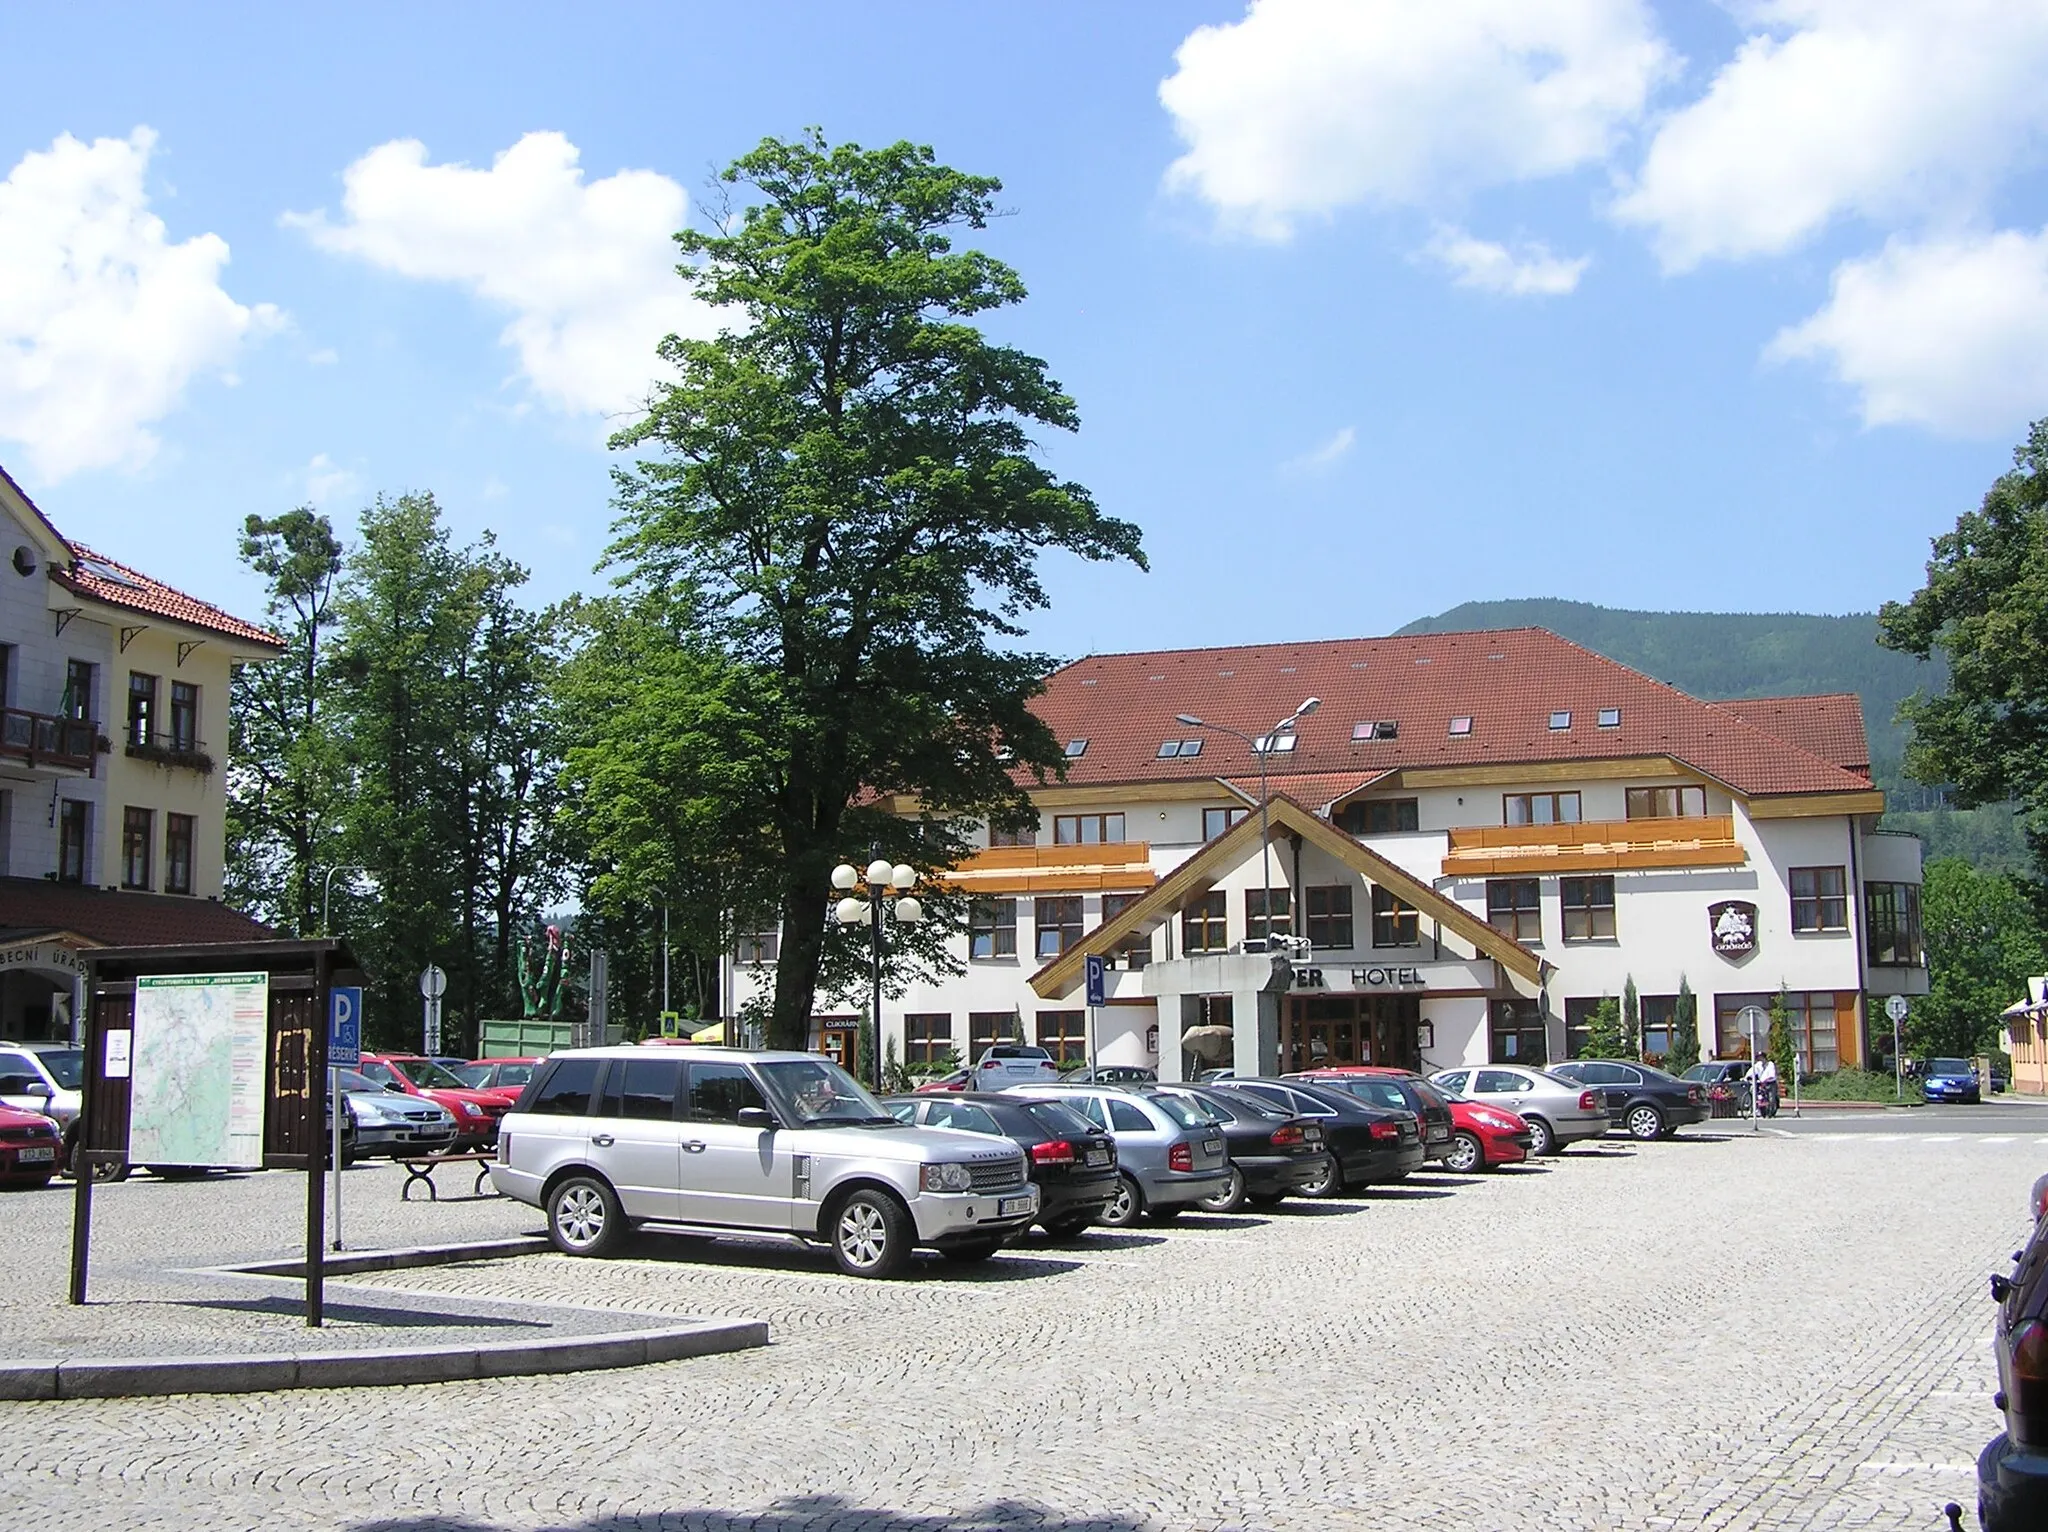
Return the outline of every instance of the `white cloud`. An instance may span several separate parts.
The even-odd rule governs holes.
[[[230,251],[222,238],[209,232],[173,244],[161,219],[150,212],[145,178],[157,135],[139,126],[126,139],[102,138],[88,144],[63,134],[45,151],[27,153],[0,184],[0,437],[20,443],[37,476],[49,483],[90,467],[140,468],[160,446],[152,427],[178,406],[192,377],[208,372],[229,378],[244,339],[277,326],[281,315],[269,305],[239,305],[219,285]]]
[[[330,347],[317,350],[308,355],[307,360],[310,365],[319,366],[328,366],[335,365],[339,360],[338,351]]]
[[[370,151],[344,171],[343,223],[330,223],[323,213],[285,216],[324,249],[355,256],[401,276],[457,284],[511,317],[500,339],[516,351],[520,370],[541,400],[566,413],[614,413],[640,405],[662,368],[654,348],[669,333],[708,336],[718,327],[712,310],[696,301],[676,272],[677,253],[671,237],[685,222],[689,203],[681,185],[653,171],[629,170],[586,182],[575,146],[559,132],[534,132],[498,155],[487,171],[460,164],[428,165],[426,146],[415,140],[392,141]]]
[[[1557,296],[1572,293],[1591,262],[1591,257],[1566,258],[1554,255],[1541,242],[1523,242],[1512,249],[1500,243],[1481,240],[1453,226],[1441,226],[1421,253],[1452,271],[1456,285],[1509,296]]]
[[[1331,467],[1350,453],[1355,444],[1356,436],[1355,428],[1347,425],[1339,429],[1328,439],[1309,451],[1283,464],[1283,471],[1292,474],[1314,473]]]
[[[1268,238],[1285,238],[1298,220],[1355,204],[1430,204],[1463,190],[1554,175],[1605,160],[1675,62],[1643,0],[1255,0],[1241,22],[1196,28],[1176,51],[1177,70],[1158,91],[1188,149],[1168,172],[1169,184],[1194,191],[1213,205],[1226,224]]]
[[[333,463],[326,453],[319,453],[314,456],[302,472],[306,499],[317,508],[326,510],[336,503],[357,497],[362,484],[358,475]]]
[[[1865,425],[1912,423],[1952,436],[2003,437],[2048,411],[2048,228],[2035,235],[2009,231],[1981,237],[1920,243],[1893,240],[1876,256],[1844,263],[1834,272],[1830,302],[1804,322],[1779,333],[1765,353],[1770,361],[1805,359],[1825,363],[1839,380],[1857,392]]]
[[[1614,207],[1620,220],[1649,228],[1667,269],[1684,270],[1703,260],[1777,253],[1792,248],[1839,216],[1854,215],[1892,226],[1903,220],[1968,215],[2006,173],[2037,156],[2048,128],[2048,94],[2039,84],[2048,67],[2048,5],[2032,0],[1766,0],[1744,12],[1759,25],[1702,96],[1662,123],[1635,182]]]

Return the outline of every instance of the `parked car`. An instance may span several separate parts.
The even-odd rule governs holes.
[[[1574,1142],[1604,1136],[1610,1125],[1603,1093],[1528,1066],[1474,1066],[1436,1073],[1429,1078],[1447,1091],[1515,1112],[1527,1122],[1532,1138],[1528,1151],[1535,1156],[1555,1155]]]
[[[1247,1204],[1269,1206],[1329,1178],[1330,1168],[1320,1123],[1246,1096],[1213,1091],[1200,1086],[1170,1085],[1159,1088],[1163,1094],[1178,1095],[1197,1103],[1217,1120],[1225,1139],[1230,1171],[1224,1185],[1198,1202],[1206,1212],[1233,1213]]]
[[[1064,1083],[1088,1083],[1137,1085],[1157,1083],[1157,1071],[1149,1067],[1126,1065],[1106,1065],[1090,1066],[1084,1065],[1063,1071],[1057,1078]]]
[[[453,1067],[452,1072],[471,1088],[515,1094],[523,1089],[542,1059],[538,1057],[474,1060]]]
[[[1701,1084],[1711,1118],[1727,1118],[1742,1115],[1749,1110],[1751,1085],[1748,1081],[1749,1060],[1707,1060],[1688,1068],[1679,1078],[1690,1083]]]
[[[1979,1103],[1981,1099],[1980,1080],[1971,1061],[1955,1058],[1932,1058],[1927,1061],[1921,1082],[1922,1099],[1928,1103],[1947,1102]]]
[[[968,1090],[972,1084],[972,1070],[960,1069],[946,1074],[928,1079],[912,1087],[915,1094],[959,1092]]]
[[[1410,1071],[1381,1066],[1333,1066],[1291,1074],[1284,1077],[1344,1088],[1368,1102],[1416,1113],[1423,1126],[1426,1160],[1448,1158],[1454,1134],[1453,1116],[1447,1099],[1420,1075]]]
[[[1977,1461],[1978,1511],[1982,1532],[2036,1532],[2048,1524],[2048,1175],[2036,1180],[2029,1201],[2036,1225],[2009,1278],[1993,1276],[1990,1290],[1999,1307],[1993,1345],[2001,1386],[1994,1398],[2004,1411],[2005,1429],[1987,1444]]]
[[[344,1154],[347,1159],[431,1154],[450,1150],[458,1137],[456,1119],[446,1107],[423,1095],[393,1091],[365,1073],[345,1069],[338,1071],[338,1080],[349,1122],[353,1124],[353,1138],[344,1138]]]
[[[1028,1176],[1026,1155],[1012,1142],[902,1124],[839,1065],[815,1054],[706,1047],[673,1050],[610,1046],[551,1055],[503,1122],[492,1178],[499,1192],[543,1209],[555,1247],[571,1255],[604,1255],[636,1223],[676,1226],[695,1234],[773,1235],[827,1245],[846,1274],[878,1278],[899,1275],[919,1246],[958,1260],[984,1260],[1039,1216],[1039,1195]]]
[[[457,1125],[455,1148],[459,1150],[484,1148],[496,1142],[500,1121],[518,1097],[518,1090],[485,1090],[469,1087],[452,1072],[422,1055],[362,1054],[359,1072],[388,1091],[426,1098],[447,1109]]]
[[[0,1107],[0,1184],[36,1187],[47,1185],[60,1168],[63,1150],[62,1132],[55,1120],[40,1112]]]
[[[1446,1095],[1421,1077],[1412,1077],[1420,1089],[1428,1091],[1443,1103],[1450,1120],[1450,1139],[1440,1158],[1445,1168],[1461,1174],[1525,1161],[1533,1137],[1525,1120],[1505,1109]],[[1299,1078],[1346,1088],[1368,1100],[1378,1099],[1377,1089],[1364,1083],[1371,1076],[1364,1071],[1333,1070],[1303,1073]],[[1376,1072],[1409,1078],[1405,1072],[1388,1070]]]
[[[0,1043],[0,1106],[41,1114],[57,1122],[62,1136],[62,1165],[68,1167],[78,1138],[84,1067],[84,1050],[61,1045]]]
[[[1053,1082],[1059,1078],[1059,1068],[1048,1051],[1041,1047],[1026,1044],[996,1043],[985,1049],[972,1068],[973,1090],[993,1091],[1017,1084]]]
[[[1051,1083],[1008,1087],[1005,1093],[1028,1099],[1059,1101],[1114,1138],[1120,1179],[1116,1194],[1104,1210],[1100,1221],[1116,1228],[1130,1225],[1141,1213],[1161,1222],[1178,1216],[1194,1203],[1222,1189],[1229,1179],[1225,1136],[1211,1115],[1181,1098],[1151,1088]]]
[[[1006,1094],[976,1092],[937,1096],[916,1094],[884,1098],[884,1104],[898,1120],[914,1125],[1004,1137],[1018,1144],[1028,1156],[1030,1175],[1039,1192],[1038,1223],[1056,1237],[1071,1237],[1097,1222],[1118,1191],[1116,1140],[1058,1101],[1019,1100]]]
[[[1330,1158],[1328,1178],[1304,1185],[1303,1194],[1314,1197],[1338,1196],[1348,1189],[1395,1182],[1423,1166],[1425,1149],[1419,1119],[1411,1112],[1373,1105],[1344,1090],[1304,1081],[1233,1077],[1210,1088],[1235,1096],[1241,1094],[1321,1124]]]
[[[1685,1081],[1650,1066],[1603,1060],[1577,1060],[1550,1066],[1547,1073],[1601,1091],[1610,1121],[1625,1127],[1631,1137],[1644,1142],[1673,1135],[1679,1127],[1708,1120],[1711,1111],[1702,1084]]]

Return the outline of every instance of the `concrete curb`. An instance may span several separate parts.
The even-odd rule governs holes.
[[[204,1393],[242,1393],[304,1388],[371,1387],[620,1368],[765,1346],[770,1337],[765,1321],[716,1320],[613,1335],[581,1336],[555,1340],[430,1348],[399,1348],[305,1354],[20,1361],[0,1364],[0,1400],[27,1401]]]
[[[505,1258],[545,1253],[553,1248],[546,1236],[534,1235],[492,1240],[352,1253],[327,1253],[323,1265],[326,1276],[337,1277],[468,1261]],[[304,1258],[289,1258],[280,1260],[229,1265],[208,1269],[239,1275],[304,1278]]]

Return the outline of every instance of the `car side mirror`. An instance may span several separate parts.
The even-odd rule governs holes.
[[[402,1094],[406,1093],[404,1087],[396,1081],[386,1081],[382,1088],[387,1092],[398,1093]]]
[[[736,1121],[739,1126],[763,1129],[771,1129],[776,1125],[772,1114],[764,1108],[756,1106],[745,1106],[738,1110]]]
[[[30,1081],[27,1085],[24,1093],[33,1097],[38,1097],[46,1100],[54,1097],[54,1089],[46,1082],[38,1079]]]

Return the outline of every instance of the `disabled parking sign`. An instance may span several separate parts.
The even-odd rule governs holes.
[[[360,1067],[361,1047],[362,988],[353,986],[333,986],[330,991],[330,1004],[327,1059],[330,1067],[355,1069]]]

